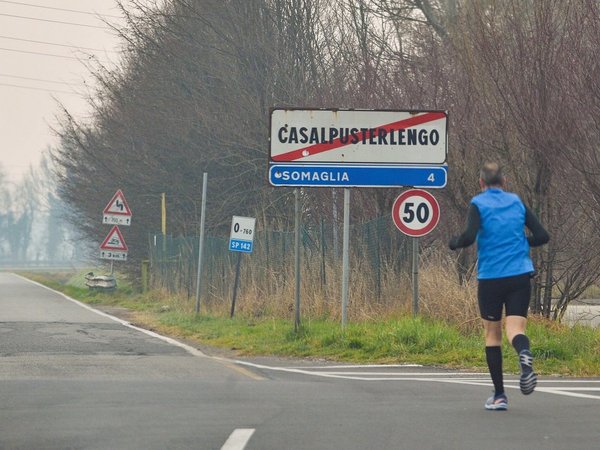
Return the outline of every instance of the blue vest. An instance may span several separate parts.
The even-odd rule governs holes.
[[[488,279],[501,278],[534,272],[533,264],[529,254],[529,245],[525,233],[525,221],[526,209],[519,196],[513,193],[508,193],[498,188],[489,188],[474,197],[471,202],[478,208],[480,216],[480,228],[477,235],[478,253],[478,279]]]

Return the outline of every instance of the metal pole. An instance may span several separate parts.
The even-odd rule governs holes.
[[[161,230],[163,238],[162,244],[163,254],[162,253],[163,259],[162,261],[164,270],[165,266],[165,261],[169,259],[166,256],[167,247],[166,242],[166,193],[161,193]]]
[[[419,243],[418,238],[414,237],[413,240],[413,247],[412,251],[413,255],[412,262],[412,274],[413,296],[413,317],[416,317],[419,313],[419,297],[418,274],[418,267],[419,247]]]
[[[241,259],[242,253],[238,251],[238,257],[236,267],[236,271],[233,292],[232,301],[230,314],[230,318],[233,318],[234,314],[238,287],[240,271]]]
[[[205,215],[206,204],[207,194],[207,175],[206,171],[203,175],[203,185],[202,190],[201,211],[200,224],[199,247],[199,251],[197,268],[196,289],[196,300],[195,311],[198,315],[200,311],[200,303],[201,281],[202,266],[203,258],[204,237]]]
[[[342,327],[345,327],[347,322],[347,307],[348,303],[349,281],[349,227],[350,191],[348,188],[344,188],[344,211],[343,234],[343,244],[342,267]]]
[[[336,261],[339,256],[338,233],[338,225],[337,202],[337,193],[336,189],[332,189],[332,203],[333,225],[333,257]]]
[[[300,233],[301,223],[300,200],[300,191],[298,187],[295,190],[295,281],[295,331],[298,331],[300,324]]]

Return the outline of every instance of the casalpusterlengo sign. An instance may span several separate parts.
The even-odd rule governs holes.
[[[446,163],[447,149],[447,113],[443,111],[333,110],[273,109],[271,113],[270,160],[274,163],[351,163],[408,164],[430,164],[441,165]]]
[[[296,186],[383,187],[406,186],[440,188],[446,186],[447,170],[447,111],[352,110],[323,109],[273,108],[271,112],[270,135],[269,182],[274,186]]]

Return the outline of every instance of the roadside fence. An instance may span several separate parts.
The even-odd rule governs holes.
[[[351,297],[364,297],[370,308],[396,301],[398,297],[398,278],[410,277],[411,241],[396,229],[391,219],[388,215],[362,224],[353,225],[350,229]],[[252,253],[243,255],[239,290],[263,305],[259,310],[274,309],[265,302],[266,298],[282,298],[281,310],[284,315],[293,299],[294,273],[294,232],[258,228],[254,238],[254,248]],[[319,314],[331,314],[335,307],[328,308],[322,304],[317,307],[318,298],[336,302],[341,289],[342,227],[322,223],[312,226],[305,225],[301,230],[301,259],[302,263],[301,280],[304,298],[309,297],[307,307],[317,309]],[[157,234],[149,236],[149,283],[152,288],[159,288],[191,298],[195,296],[198,255],[198,236],[174,236]],[[237,255],[228,250],[228,237],[206,235],[203,253],[202,294],[202,302],[210,307],[226,307],[232,295]],[[390,284],[391,276],[395,281]]]

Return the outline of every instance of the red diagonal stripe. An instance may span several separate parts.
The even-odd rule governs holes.
[[[271,160],[278,162],[287,162],[296,160],[305,157],[301,154],[307,150],[310,156],[343,147],[349,145],[357,145],[349,142],[343,144],[339,138],[330,143],[321,143],[312,145],[285,153],[273,156]],[[431,112],[377,127],[373,127],[374,130],[384,129],[388,132],[393,129],[404,129],[425,123],[447,117],[444,112]],[[357,135],[361,142],[365,133],[367,140],[370,136],[370,131],[368,130],[364,133],[360,131]]]

